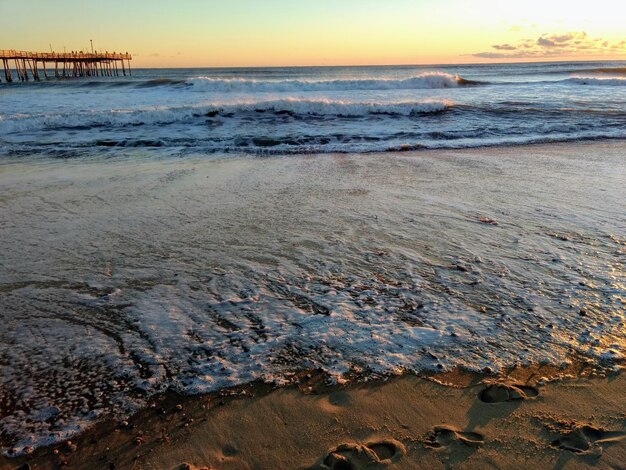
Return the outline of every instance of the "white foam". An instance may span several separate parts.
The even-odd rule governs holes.
[[[101,111],[74,113],[51,114],[34,116],[19,114],[4,117],[0,121],[0,131],[7,133],[27,131],[32,130],[71,127],[118,126],[168,124],[188,121],[198,118],[204,118],[199,122],[203,123],[207,113],[216,112],[223,114],[235,114],[257,112],[291,113],[301,115],[362,117],[373,114],[383,114],[408,116],[416,114],[441,112],[453,106],[453,102],[446,100],[431,100],[403,102],[357,102],[346,100],[316,99],[288,98],[265,101],[248,100],[231,103],[220,102],[178,107],[153,107],[141,109],[116,109]]]
[[[599,86],[626,86],[626,78],[607,78],[585,77],[572,77],[572,78],[561,81],[565,83],[570,83],[578,85]]]
[[[354,117],[365,116],[369,114],[384,114],[409,116],[414,114],[440,112],[454,105],[450,100],[428,100],[417,102],[356,102],[345,100],[317,99],[318,100],[291,98],[254,103],[229,105],[217,108],[225,112],[254,111],[287,112],[303,115],[349,116]]]
[[[426,72],[413,77],[401,79],[382,78],[370,79],[315,80],[261,80],[239,79],[224,79],[209,77],[197,77],[190,80],[195,90],[209,92],[291,92],[324,91],[373,90],[429,89],[454,88],[465,82],[458,76],[440,72]]]
[[[255,380],[287,384],[296,370],[320,368],[340,382],[345,373],[384,374],[462,367],[493,370],[529,362],[559,364],[572,355],[616,364],[624,356],[623,271],[613,269],[624,241],[614,236],[624,226],[618,191],[624,152],[603,147],[593,173],[586,174],[588,150],[573,146],[571,159],[502,152],[501,157],[433,155],[387,158],[364,156],[274,159],[117,159],[69,164],[65,161],[8,165],[0,174],[5,208],[12,221],[2,226],[0,249],[4,256],[2,308],[0,393],[21,404],[0,422],[18,452],[67,437],[99,417],[94,410],[119,416],[141,405],[146,396],[169,387],[188,393],[209,391]],[[539,174],[549,174],[557,169],[560,177],[528,194]],[[500,190],[503,178],[512,186],[496,200],[483,197]],[[499,226],[479,223],[482,216],[494,217]],[[518,169],[531,165],[538,170],[528,174]]]

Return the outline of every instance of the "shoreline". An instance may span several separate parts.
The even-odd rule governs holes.
[[[188,396],[167,392],[151,397],[149,406],[124,420],[108,419],[96,424],[69,441],[37,449],[31,454],[13,458],[0,457],[0,469],[28,468],[193,469],[291,468],[312,469],[345,468],[508,468],[542,465],[548,468],[615,468],[626,459],[626,376],[623,371],[597,374],[590,364],[574,363],[565,371],[549,366],[531,366],[516,368],[497,375],[479,374],[462,370],[423,376],[410,373],[373,379],[362,378],[343,385],[327,385],[327,375],[320,372],[301,372],[295,384],[280,386],[256,382],[213,393]],[[344,460],[353,467],[342,467]]]
[[[294,158],[331,158],[357,156],[368,157],[390,157],[411,158],[441,154],[445,154],[493,152],[508,152],[516,150],[532,149],[547,150],[554,148],[606,146],[626,146],[626,138],[620,137],[581,137],[573,139],[520,142],[506,142],[464,147],[444,147],[434,148],[426,147],[402,146],[385,150],[359,151],[349,151],[264,153],[260,151],[256,153],[205,153],[199,152],[187,154],[183,157],[159,154],[161,147],[148,147],[141,149],[146,155],[150,155],[154,150],[154,157],[157,161],[172,162],[184,161],[191,162],[217,162],[241,159],[246,160],[260,159],[264,160]],[[120,147],[126,154],[99,155],[95,157],[87,154],[69,157],[63,157],[65,162],[71,164],[99,164],[105,161],[120,163],[131,161],[135,163],[149,162],[149,158],[145,161],[137,160],[137,152],[130,148]],[[60,161],[58,156],[33,154],[29,155],[20,154],[19,156],[2,156],[0,165],[17,165],[25,163],[48,162],[54,163]],[[114,147],[105,147],[109,149]]]
[[[409,468],[415,458],[431,459],[430,466],[444,465],[446,463],[440,458],[445,452],[454,458],[465,455],[471,442],[477,440],[470,436],[465,441],[462,433],[481,433],[485,442],[477,447],[486,449],[494,436],[495,428],[492,430],[489,424],[469,427],[470,421],[463,421],[463,416],[492,410],[495,417],[505,418],[493,405],[490,409],[476,404],[482,381],[494,379],[499,376],[478,375],[474,373],[448,372],[427,377],[405,374],[399,377],[353,382],[328,388],[324,385],[326,375],[311,372],[311,378],[304,372],[297,377],[302,381],[302,385],[275,388],[272,385],[251,383],[233,388],[221,388],[220,392],[184,397],[167,392],[165,395],[155,395],[147,403],[156,403],[153,409],[149,407],[139,411],[130,418],[127,425],[120,426],[120,421],[100,421],[73,439],[71,444],[63,443],[35,450],[32,454],[14,459],[0,458],[0,468],[15,468],[16,464],[28,462],[37,468],[53,468],[67,461],[70,468],[99,467],[103,463],[116,465],[115,468],[173,468],[182,461],[189,461],[200,467],[212,464],[215,468],[267,468],[271,455],[287,466],[311,466],[330,449],[348,441],[362,444],[372,439],[390,439],[403,445],[401,447],[406,454],[398,461],[398,468]],[[529,236],[542,237],[539,239],[546,247],[545,260],[530,260],[528,265],[521,265],[513,274],[525,273],[524,269],[533,263],[555,262],[551,252],[578,240],[579,236],[576,228],[567,233],[563,227],[554,228],[550,219],[546,218],[545,227],[530,232],[526,226],[518,225],[519,211],[503,211],[502,204],[486,200],[482,195],[484,176],[498,163],[497,171],[515,175],[515,168],[522,167],[525,156],[523,153],[527,149],[530,162],[542,163],[542,160],[552,164],[544,173],[554,176],[549,170],[560,168],[569,158],[579,166],[571,166],[570,177],[575,184],[577,175],[583,175],[585,168],[602,159],[604,149],[611,149],[613,161],[619,163],[616,158],[623,155],[624,142],[614,140],[560,144],[535,144],[510,147],[463,149],[462,150],[425,150],[400,154],[381,154],[389,159],[378,158],[379,155],[304,155],[302,159],[267,159],[259,162],[244,161],[243,166],[225,161],[219,162],[224,175],[241,174],[240,166],[249,170],[265,169],[266,176],[273,174],[271,168],[287,166],[288,163],[291,169],[287,176],[296,178],[294,181],[309,193],[302,199],[307,204],[314,200],[319,201],[319,206],[311,203],[311,208],[337,207],[337,200],[344,200],[345,214],[353,218],[363,226],[364,234],[378,227],[379,219],[370,216],[377,211],[396,206],[401,197],[407,197],[396,193],[397,175],[408,171],[419,176],[421,173],[418,164],[429,163],[430,167],[423,167],[427,172],[447,164],[451,170],[444,174],[453,175],[452,170],[463,172],[472,170],[474,177],[455,174],[458,187],[475,186],[475,206],[455,206],[452,204],[458,198],[454,192],[442,191],[436,173],[424,180],[424,187],[415,193],[422,199],[414,199],[426,205],[434,206],[431,213],[439,215],[439,210],[450,211],[446,221],[461,221],[462,227],[469,227],[468,234],[480,233],[483,237],[496,236],[488,218],[487,223],[479,224],[482,221],[477,217],[495,214],[501,224],[498,230],[511,230],[511,237],[516,237],[521,232]],[[575,437],[579,446],[581,441],[596,439],[589,445],[589,449],[583,449],[576,458],[582,458],[584,462],[592,458],[588,450],[595,452],[603,448],[607,452],[600,462],[604,463],[604,457],[617,451],[619,458],[623,457],[623,443],[613,444],[613,441],[618,442],[626,424],[626,418],[622,416],[626,406],[617,384],[624,387],[624,374],[610,375],[608,378],[589,377],[590,373],[580,373],[579,367],[586,367],[583,362],[571,364],[572,371],[559,370],[551,367],[541,368],[540,374],[535,367],[517,369],[512,373],[509,370],[506,380],[524,386],[536,387],[535,382],[542,382],[541,377],[557,372],[561,376],[570,375],[565,381],[540,385],[538,397],[530,397],[530,400],[515,400],[515,410],[528,408],[531,405],[542,404],[541,412],[549,416],[552,413],[565,429],[574,430],[579,434]],[[158,276],[147,277],[146,284],[133,284],[136,281],[133,273],[111,278],[111,264],[105,264],[97,267],[102,270],[97,272],[90,264],[84,272],[95,277],[87,282],[77,274],[67,275],[76,283],[43,286],[42,288],[58,289],[59,298],[64,301],[73,289],[79,295],[77,306],[92,294],[94,298],[108,300],[111,287],[108,291],[101,286],[119,287],[120,292],[128,292],[130,300],[134,300],[134,296],[163,284],[177,285],[180,281],[173,277],[187,273],[185,266],[167,266]],[[190,181],[200,188],[197,193],[206,198],[204,187],[210,187],[205,181],[210,177],[219,182],[210,170],[213,169],[212,162],[205,162],[205,166],[198,159],[165,161],[171,167],[183,168],[185,171],[171,171],[171,168],[163,168],[160,164],[152,167],[149,159],[138,162],[132,173],[140,173],[143,168],[151,171],[143,183],[152,184],[152,180],[156,189],[154,194],[163,195],[161,188],[170,184],[169,197],[180,193],[180,189],[188,190]],[[597,322],[598,325],[607,325],[600,315],[606,312],[596,305],[592,294],[602,285],[598,281],[581,285],[576,277],[571,278],[572,285],[581,293],[579,299],[554,295],[555,300],[567,299],[570,306],[559,307],[558,312],[572,316],[573,332],[586,329],[591,322]],[[461,264],[449,263],[449,256],[461,250],[442,251],[442,260],[429,261],[428,266],[437,267],[443,274],[439,277],[433,277],[432,284],[437,287],[441,279],[455,282],[451,285],[459,289],[473,289],[472,276],[480,276],[480,270],[485,270],[485,262],[478,261],[476,266],[472,264],[476,259],[467,255]],[[542,301],[537,298],[518,303],[517,297],[509,299],[509,305],[503,307],[498,297],[490,294],[501,294],[509,290],[503,288],[501,292],[485,292],[491,296],[477,297],[472,302],[470,311],[479,315],[487,311],[494,314],[501,312],[515,313],[522,309],[531,318],[538,312],[543,311]],[[55,170],[57,175],[80,183],[77,193],[59,194],[60,209],[74,201],[74,196],[95,192],[87,184],[92,178],[83,171],[92,163],[109,172],[111,179],[120,170],[113,166],[106,170],[106,161],[77,161],[77,173],[67,172],[67,167]],[[341,169],[344,176],[351,179],[339,179],[340,185],[330,185],[338,192],[332,198],[333,206],[323,206],[326,196],[318,187],[311,191],[310,183],[301,181],[301,170],[315,176],[322,164]],[[537,431],[536,424],[524,421],[526,427],[526,444],[534,446],[543,452],[542,457],[552,462],[556,455],[572,456],[562,450],[551,447],[549,438],[559,439],[555,432],[545,430],[540,426],[541,439],[532,438],[531,430]],[[571,341],[577,340],[584,347],[594,344],[598,349],[589,349],[587,359],[594,356],[599,361],[600,353],[605,350],[613,354],[607,357],[623,363],[623,356],[618,355],[623,350],[621,339],[617,336],[615,349],[605,338],[599,337],[596,344],[589,339],[572,338],[568,340],[563,336],[558,337],[563,352]],[[410,427],[411,433],[402,431],[403,427],[398,428],[398,417],[409,416],[414,407],[421,410],[414,418],[428,423],[432,431],[436,425],[452,426],[459,432],[441,429],[428,452],[422,452],[426,447],[426,434],[429,432],[421,427]],[[385,247],[386,239],[367,241],[357,248],[367,262],[372,262],[378,273],[378,260],[400,255]],[[377,195],[370,195],[372,188],[362,188],[359,178],[353,178],[355,169],[371,178],[376,168],[380,171],[391,166],[398,172],[382,182],[389,185],[384,191],[380,187]],[[310,246],[315,246],[307,239],[308,234],[298,227],[293,230],[296,235],[283,241],[297,256],[294,257],[300,263],[302,253],[307,254]],[[281,409],[280,414],[290,417],[293,422],[302,420],[301,427],[291,434],[308,435],[311,442],[300,442],[279,433],[280,426],[279,416],[271,413]],[[524,352],[518,349],[517,359],[512,356],[505,359],[500,356],[491,356],[498,370],[498,365],[524,362],[523,354],[539,356],[541,343],[535,343],[536,349]],[[572,416],[566,408],[559,408],[561,405],[558,401],[544,402],[542,390],[555,388],[550,396],[562,396],[574,403],[577,411]],[[322,424],[336,417],[345,433],[341,436],[338,428],[333,435],[336,442],[332,443]],[[619,239],[605,241],[610,259],[623,253],[624,241]],[[103,210],[102,214],[89,214],[89,206],[78,206],[82,215],[88,214],[96,227],[113,214]],[[311,224],[316,227],[320,219],[329,222],[330,234],[335,227],[331,223],[342,218],[311,213]],[[271,450],[261,448],[267,433],[275,444],[286,440],[290,453],[285,448]],[[402,318],[411,328],[425,320],[427,322],[437,320],[437,315]],[[374,292],[385,293],[385,290],[376,290],[382,286],[391,285],[390,281],[375,276],[375,283],[367,286]],[[611,398],[610,407],[595,402],[594,389]],[[363,214],[355,215],[352,209],[355,200],[365,200],[372,204],[364,206]],[[180,226],[174,226],[170,239],[157,239],[156,241],[178,242]],[[367,404],[384,408],[386,415],[375,415],[364,406]],[[419,223],[410,219],[410,228],[418,227],[423,230],[424,224],[432,221],[426,215]],[[605,211],[596,217],[617,224],[619,218],[610,219],[606,207],[601,207]],[[258,423],[254,415],[262,416],[262,421],[273,423],[274,429],[270,431]],[[42,175],[41,194],[48,195],[48,175]],[[358,458],[372,458],[370,450],[360,446]],[[28,183],[30,177],[35,182],[39,170],[33,171],[30,176],[26,171],[20,176]],[[242,248],[255,246],[247,240],[231,250],[238,254]],[[539,318],[539,321],[544,325],[543,331],[549,332],[553,326],[548,319]],[[533,395],[533,391],[519,388],[505,393]],[[528,202],[527,220],[533,220],[533,199]],[[117,253],[118,246],[111,246],[107,255],[109,260]],[[515,447],[511,428],[506,435],[510,446]],[[439,360],[424,349],[425,361]],[[123,257],[116,261],[120,267],[134,256]],[[466,456],[467,458],[487,458],[481,455],[482,450]],[[254,203],[258,192],[243,193]],[[388,197],[390,203],[378,206],[381,195]],[[607,304],[606,310],[615,312],[616,317],[620,315],[614,305]],[[439,444],[444,450],[436,450],[435,457],[427,453]],[[498,189],[501,178],[496,176],[489,176]],[[222,436],[218,446],[212,441],[210,435]],[[442,204],[432,199],[433,192],[439,192]],[[270,196],[282,188],[281,184],[268,190]],[[596,419],[596,414],[585,410],[602,410],[601,419]],[[37,269],[48,265],[34,264],[30,272],[40,272]],[[104,194],[107,201],[116,202],[115,195]],[[122,210],[132,197],[120,199]],[[425,402],[421,392],[415,396],[415,390],[422,391],[431,398]],[[201,439],[189,434],[190,431],[206,434]],[[368,394],[376,394],[378,402],[368,401]],[[24,169],[36,169],[36,165],[29,166],[32,162],[24,162]],[[466,239],[452,229],[451,235],[459,236],[460,244]],[[413,200],[406,200],[406,207],[413,211]],[[412,237],[398,238],[408,240],[405,250],[415,247],[409,245]],[[500,408],[511,411],[512,403],[503,404]],[[452,414],[442,410],[450,405],[456,411]],[[514,209],[518,204],[518,200],[506,201]],[[561,202],[566,209],[570,209],[570,199]],[[416,185],[407,178],[405,189]],[[173,212],[167,207],[162,210],[166,217]],[[346,414],[349,413],[355,424],[347,423]],[[614,318],[615,328],[619,328],[621,320]],[[530,186],[519,185],[525,194]],[[75,214],[66,215],[68,221],[74,220]],[[304,258],[304,266],[311,266],[307,260],[315,257]],[[617,192],[615,200],[619,200],[619,190],[613,190],[610,195]],[[546,197],[536,197],[536,202],[546,201]],[[76,240],[85,240],[77,230]],[[387,245],[398,248],[395,239]],[[180,298],[179,290],[169,300]],[[275,246],[277,253],[282,251],[283,245]],[[439,290],[433,293],[435,300],[439,299]],[[436,347],[430,350],[439,356],[440,352]],[[506,462],[492,465],[506,468]],[[583,423],[590,422],[591,428],[583,428]],[[533,184],[539,177],[527,178]],[[274,201],[268,201],[270,210],[274,207]],[[575,390],[586,390],[580,397]],[[483,354],[485,349],[476,348],[476,352]],[[292,184],[288,177],[281,183]],[[420,259],[422,252],[418,252],[414,259]],[[179,336],[175,330],[170,340]],[[255,435],[260,442],[251,443]],[[528,344],[529,337],[519,340]],[[568,425],[564,422],[569,420],[577,424]],[[433,328],[435,331],[448,331],[442,328]],[[369,270],[361,278],[368,279]],[[589,194],[576,187],[580,194]],[[302,197],[295,188],[295,197]],[[467,251],[473,253],[474,247],[470,246]],[[566,192],[554,192],[564,197]],[[297,220],[297,214],[287,220]],[[496,462],[498,455],[489,457]],[[591,187],[593,182],[582,181]],[[79,312],[90,312],[86,307]],[[223,186],[228,191],[232,187],[228,185]],[[100,211],[103,207],[99,202],[97,207]],[[397,227],[397,223],[389,224],[390,227]],[[340,285],[337,290],[341,292],[344,287]],[[325,397],[316,401],[312,397]],[[104,189],[110,188],[108,184],[103,184]],[[300,450],[303,454],[291,455]],[[176,405],[181,405],[182,409],[176,410]],[[496,261],[502,260],[501,257],[494,257]],[[289,200],[287,196],[282,196],[283,200]],[[230,227],[230,216],[226,218]],[[258,178],[266,183],[268,179]],[[345,239],[352,240],[352,234]],[[488,305],[483,311],[481,305]],[[547,332],[545,338],[552,338]],[[242,440],[236,435],[242,433]],[[512,351],[502,351],[509,355]],[[480,360],[484,356],[474,356]],[[579,460],[571,460],[575,465]],[[381,264],[383,267],[389,267],[388,264]],[[550,266],[563,266],[559,263]],[[567,188],[568,194],[573,186]],[[601,274],[606,272],[602,270],[597,271]],[[489,257],[482,256],[489,262]],[[581,274],[577,271],[572,276]],[[23,287],[16,287],[15,292]],[[554,348],[547,353],[554,353]],[[475,160],[468,157],[477,156]],[[503,341],[498,337],[492,339]],[[456,202],[466,204],[467,201]],[[390,450],[382,444],[382,448]],[[76,279],[84,282],[79,284]],[[462,391],[473,390],[471,393]],[[250,426],[250,429],[241,429]],[[259,181],[251,181],[255,184]]]

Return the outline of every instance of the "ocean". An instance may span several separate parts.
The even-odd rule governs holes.
[[[1,156],[13,156],[38,154],[64,157],[125,152],[130,148],[151,148],[151,152],[181,156],[198,152],[204,154],[269,154],[347,152],[380,152],[419,149],[452,148],[625,137],[626,62],[560,63],[496,65],[236,69],[164,69],[134,70],[132,77],[71,80],[21,84],[0,84],[0,130]]]
[[[578,361],[603,373],[619,370],[626,356],[626,143],[626,62],[492,65],[236,69],[134,69],[132,77],[77,79],[0,85],[0,442],[5,455],[17,455],[71,437],[104,418],[123,419],[150,402],[150,397],[170,389],[183,394],[207,393],[258,380],[286,386],[305,370],[323,370],[330,383],[461,369],[490,374],[526,364],[546,364],[566,370]]]

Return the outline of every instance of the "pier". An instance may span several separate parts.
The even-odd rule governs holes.
[[[31,78],[36,81],[40,81],[42,77],[41,71],[44,79],[77,77],[120,76],[120,71],[123,76],[131,75],[130,62],[133,58],[129,53],[103,52],[88,53],[80,52],[59,53],[53,52],[44,53],[9,50],[0,50],[0,56],[4,70],[4,79],[8,82],[14,82],[12,72],[14,71],[19,81],[27,81]]]

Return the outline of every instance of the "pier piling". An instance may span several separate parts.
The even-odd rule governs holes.
[[[47,73],[47,66],[54,65],[54,78],[94,76],[119,76],[118,63],[121,63],[123,75],[126,76],[126,70],[131,76],[130,65],[131,55],[127,53],[85,53],[81,52],[59,53],[52,52],[43,53],[9,50],[0,50],[0,57],[4,71],[4,78],[6,82],[13,82],[13,77],[11,71],[15,70],[17,77],[20,81],[28,81],[31,75],[33,80],[37,81],[41,80],[39,71],[41,66],[45,80],[50,78]],[[14,66],[10,67],[12,61]],[[62,71],[58,70],[62,67]]]

